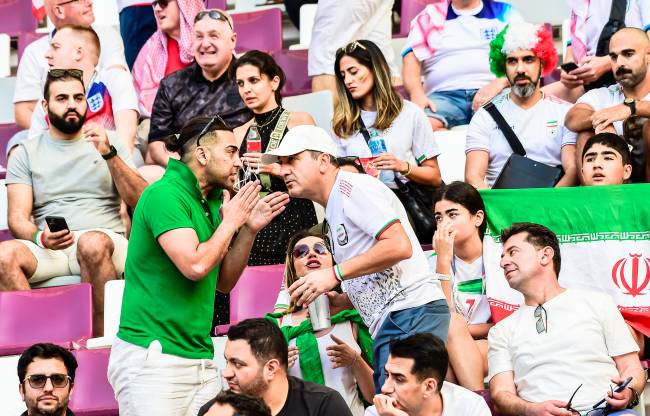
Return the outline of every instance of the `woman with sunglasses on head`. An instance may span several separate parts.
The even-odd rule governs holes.
[[[450,359],[450,371],[448,375],[455,379],[450,380],[472,390],[481,390],[485,387],[483,381],[487,371],[487,333],[492,326],[490,309],[486,295],[485,276],[482,256],[483,248],[483,239],[487,225],[484,203],[478,191],[469,184],[462,182],[454,182],[438,189],[434,197],[434,211],[437,227],[433,240],[435,254],[428,258],[440,281],[452,311],[447,345]]]
[[[315,125],[314,120],[308,113],[287,111],[281,105],[281,90],[285,82],[285,74],[270,55],[254,50],[245,53],[234,63],[230,70],[231,77],[236,80],[241,98],[254,115],[252,120],[235,130],[240,147],[240,156],[248,179],[258,178],[267,192],[288,191],[284,182],[279,176],[279,164],[264,165],[260,162],[262,153],[276,148],[288,130],[298,125]],[[290,236],[300,230],[307,229],[318,223],[312,201],[292,198],[285,211],[258,234],[249,259],[249,265],[279,264],[284,260],[284,251]]]
[[[314,332],[307,309],[300,308],[291,302],[286,312],[266,315],[275,319],[289,343],[289,375],[325,385],[338,391],[344,398],[354,416],[363,416],[364,406],[358,391],[367,402],[371,402],[375,392],[372,367],[365,361],[372,358],[372,339],[360,316],[354,309],[342,310],[330,304],[331,327]],[[333,267],[333,257],[323,239],[317,234],[301,231],[291,237],[287,247],[284,284],[287,288],[298,279],[311,271]]]

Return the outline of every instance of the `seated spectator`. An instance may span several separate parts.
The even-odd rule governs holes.
[[[133,152],[138,119],[137,100],[131,76],[128,72],[118,69],[98,70],[97,66],[100,53],[100,43],[96,32],[91,27],[73,26],[64,26],[57,31],[53,38],[49,49],[45,55],[50,68],[56,68],[77,69],[83,71],[83,79],[87,94],[88,108],[85,121],[95,123],[107,130],[114,130],[127,145],[129,149]],[[48,122],[46,114],[42,106],[38,106],[32,113],[31,126],[29,130],[29,138],[37,137],[48,129]]]
[[[119,214],[121,198],[133,208],[146,184],[133,168],[131,157],[123,140],[117,135],[92,122],[83,126],[87,113],[87,105],[81,71],[56,69],[48,73],[43,94],[43,107],[50,121],[48,131],[34,138],[24,141],[12,154],[7,171],[8,225],[16,240],[0,243],[0,291],[30,290],[30,283],[40,282],[56,276],[75,274],[93,285],[93,330],[95,337],[103,334],[104,285],[108,281],[120,277],[124,269],[128,241],[123,237],[125,230]],[[52,216],[63,217],[69,229],[50,230],[45,219]]]
[[[133,66],[133,74],[134,84],[138,94],[138,101],[140,113],[143,117],[150,117],[154,100],[161,80],[170,74],[191,64],[194,59],[192,48],[193,32],[193,22],[197,13],[204,9],[204,4],[202,0],[160,0],[152,3],[158,28],[141,49]]]
[[[243,393],[262,398],[274,416],[291,416],[295,415],[308,416],[348,416],[352,415],[345,401],[337,391],[324,386],[302,380],[288,375],[288,348],[286,340],[279,328],[269,320],[262,318],[241,321],[229,329],[224,354],[227,364],[222,374],[232,392]]]
[[[353,415],[363,416],[364,408],[359,391],[367,402],[371,402],[375,391],[372,368],[365,360],[372,360],[372,340],[368,329],[345,295],[336,295],[336,292],[329,292],[333,299],[343,298],[346,307],[343,311],[338,305],[329,303],[332,327],[319,331],[313,331],[307,308],[302,308],[290,302],[287,313],[271,314],[269,318],[276,319],[289,344],[289,375],[330,387],[338,391],[345,400]],[[317,234],[302,231],[292,235],[287,247],[284,287],[289,287],[300,277],[305,275],[310,271],[331,268],[334,263],[333,257],[323,239]],[[310,363],[321,364],[316,367]]]
[[[129,70],[133,70],[133,65],[140,50],[150,37],[157,29],[157,22],[154,15],[153,6],[154,1],[150,0],[117,0],[119,19],[120,34],[122,38],[124,46],[124,53]],[[162,0],[157,0],[160,4]]]
[[[610,50],[611,66],[617,83],[608,87],[592,89],[580,98],[567,114],[565,122],[569,129],[578,132],[577,153],[581,156],[584,142],[595,133],[608,132],[620,135],[626,134],[628,142],[634,146],[632,153],[633,174],[631,178],[632,182],[643,182],[650,179],[650,161],[646,156],[647,152],[643,149],[650,143],[650,125],[646,122],[650,114],[650,72],[647,67],[650,63],[650,40],[642,30],[634,28],[625,28],[617,32],[610,41]],[[636,137],[632,137],[623,125],[641,117],[638,121],[643,123],[642,132]],[[583,162],[579,156],[578,166]]]
[[[581,171],[583,184],[587,186],[610,185],[614,185],[627,183],[632,173],[631,155],[627,142],[616,134],[604,132],[595,135],[588,139],[584,146],[582,153],[582,166]]]
[[[392,342],[386,368],[388,376],[381,389],[382,394],[377,394],[373,400],[374,404],[366,410],[366,416],[413,416],[454,415],[491,416],[490,411],[484,399],[479,395],[463,387],[444,381],[449,362],[449,358],[443,340],[431,334],[419,333]]]
[[[54,30],[48,35],[33,42],[26,47],[18,65],[13,101],[15,105],[15,116],[16,122],[22,129],[29,129],[34,109],[40,107],[40,100],[42,96],[42,84],[49,68],[45,55],[50,46],[50,42],[57,30],[66,25],[73,25],[89,27],[94,23],[95,18],[92,8],[93,0],[74,1],[44,0],[45,8],[48,18],[54,25]],[[110,26],[96,26],[96,31],[100,41],[102,52],[97,65],[100,70],[111,68],[118,68],[127,72],[122,41],[118,33]]]
[[[551,72],[557,63],[557,53],[550,33],[540,26],[522,22],[509,25],[490,44],[490,69],[498,76],[506,75],[512,88],[491,100],[515,133],[526,151],[526,156],[538,162],[553,166],[563,165],[564,175],[556,186],[573,186],[577,181],[577,172],[575,166],[575,134],[564,127],[564,118],[571,105],[552,96],[545,95],[540,89],[541,76]],[[483,107],[473,116],[467,133],[466,152],[465,181],[478,189],[484,189],[492,187],[513,150],[490,114]]]
[[[194,19],[192,49],[195,62],[188,67],[177,71],[162,79],[151,111],[151,127],[149,133],[148,161],[166,167],[170,155],[177,159],[178,155],[165,150],[164,139],[176,133],[193,117],[220,115],[232,128],[241,126],[252,117],[239,95],[236,83],[228,77],[228,71],[234,59],[234,50],[236,42],[236,36],[232,26],[232,18],[226,13],[216,9],[211,9],[199,12]]]
[[[588,415],[611,415],[636,414],[623,410],[635,406],[646,382],[645,373],[637,355],[637,347],[617,307],[609,296],[598,292],[562,288],[558,283],[561,261],[558,239],[552,231],[541,225],[529,223],[515,223],[500,234],[503,245],[501,264],[510,287],[523,295],[525,302],[516,311],[493,327],[489,334],[489,375],[491,396],[499,412],[505,415],[537,414],[570,415],[590,411],[601,399],[606,398],[601,407]],[[613,392],[610,383],[621,384],[627,377],[632,377],[631,383],[621,392]]]
[[[213,399],[204,405],[199,411],[197,416],[271,416],[271,412],[267,405],[263,402],[261,398],[256,397],[245,394],[237,394],[227,390],[221,392]]]
[[[508,23],[522,19],[510,4],[494,0],[451,0],[447,7],[446,2],[429,5],[414,19],[405,48],[402,53],[404,86],[412,102],[425,111],[434,130],[468,124],[474,112],[510,85],[505,77],[496,78],[489,70],[489,43]],[[420,77],[424,76],[424,86]]]
[[[68,407],[70,395],[74,386],[75,375],[78,365],[74,356],[67,350],[57,345],[46,343],[39,343],[31,346],[23,352],[18,360],[17,370],[19,382],[19,390],[27,409],[21,416],[75,416]]]
[[[463,182],[455,182],[440,188],[434,197],[434,213],[437,225],[437,230],[433,239],[435,254],[429,257],[429,262],[441,283],[452,312],[447,346],[451,366],[446,378],[471,390],[482,390],[484,385],[483,380],[487,373],[487,333],[492,326],[490,309],[486,293],[485,268],[483,261],[483,239],[487,225],[484,203],[478,191],[470,185]]]
[[[279,174],[280,164],[264,165],[260,163],[262,153],[278,147],[287,131],[298,125],[315,125],[314,119],[306,112],[290,112],[280,106],[282,99],[280,92],[285,82],[285,74],[269,54],[254,50],[245,53],[231,65],[231,78],[235,79],[242,99],[255,117],[235,131],[240,148],[240,156],[250,180],[259,178],[265,191],[275,191],[286,192],[287,188]],[[308,229],[317,223],[313,202],[305,199],[292,198],[283,213],[277,217],[258,234],[252,249],[248,265],[280,264],[285,260],[284,256],[289,238],[299,230]],[[247,137],[252,137],[257,139],[249,144]]]

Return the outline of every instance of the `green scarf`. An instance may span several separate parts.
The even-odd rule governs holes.
[[[310,319],[306,319],[297,326],[284,326],[280,328],[287,341],[296,338],[296,344],[299,350],[300,361],[300,367],[304,380],[320,384],[325,385],[323,372],[317,340]],[[344,310],[331,317],[331,324],[334,325],[346,321],[350,321],[354,323],[357,329],[358,342],[361,348],[361,353],[372,366],[373,349],[373,341],[368,329],[359,314],[356,310]],[[266,314],[266,318],[278,325],[278,318],[281,318],[286,313],[283,312]]]

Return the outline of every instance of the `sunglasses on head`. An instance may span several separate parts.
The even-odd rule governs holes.
[[[83,71],[78,69],[52,69],[48,71],[47,77],[51,79],[56,79],[68,77],[72,77],[83,81]]]
[[[353,52],[356,48],[361,48],[362,50],[366,50],[366,47],[359,42],[358,41],[354,41],[338,49],[337,53],[344,53],[349,54]]]
[[[210,10],[205,10],[198,13],[194,19],[194,23],[196,23],[204,18],[206,15],[215,20],[220,20],[226,22],[232,31],[233,27],[230,21],[226,15],[220,11],[216,9],[212,9]]]
[[[340,166],[350,166],[350,165],[356,168],[359,172],[360,173],[366,173],[364,168],[361,162],[361,159],[357,156],[345,156],[341,157],[337,157],[337,160]]]
[[[316,242],[312,247],[306,244],[299,244],[295,246],[292,252],[294,259],[298,259],[306,257],[312,249],[317,255],[322,255],[329,254],[329,250],[325,244],[320,242]]]
[[[54,388],[61,388],[66,387],[71,379],[68,375],[57,373],[49,375],[39,374],[34,374],[26,377],[25,379],[33,389],[40,389],[44,388],[49,378]]]

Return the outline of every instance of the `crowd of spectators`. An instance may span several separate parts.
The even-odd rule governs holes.
[[[104,284],[113,279],[125,279],[119,331],[113,344],[107,373],[122,415],[348,415],[361,416],[490,415],[487,403],[476,392],[488,388],[497,411],[505,415],[633,415],[647,379],[640,361],[647,353],[648,335],[626,322],[608,294],[564,288],[558,278],[562,264],[558,236],[543,224],[519,222],[501,231],[501,267],[508,286],[523,295],[523,304],[508,317],[496,323],[488,301],[484,242],[489,214],[479,190],[502,187],[541,167],[558,172],[547,187],[614,185],[650,182],[650,6],[640,0],[571,1],[571,40],[556,83],[544,82],[557,69],[559,58],[550,29],[543,24],[526,22],[514,6],[498,0],[443,0],[430,3],[414,18],[402,53],[403,69],[400,75],[390,46],[393,0],[318,1],[309,55],[313,91],[331,90],[333,99],[319,104],[333,109],[331,124],[317,127],[312,113],[284,109],[281,94],[287,75],[268,52],[253,50],[236,55],[237,29],[227,11],[206,8],[203,0],[118,0],[121,32],[93,25],[92,0],[45,0],[45,10],[55,29],[27,47],[19,63],[14,100],[16,122],[23,130],[11,138],[6,178],[9,228],[15,239],[0,243],[0,291],[30,290],[30,285],[61,275],[78,275],[93,286],[93,336],[103,336]],[[19,388],[29,415],[67,415],[77,364],[71,352],[50,344],[36,344],[25,351],[18,362]],[[269,315],[242,321],[229,327],[224,354],[226,368],[216,368],[212,338],[215,323],[228,323],[228,296],[247,266],[284,264],[284,279]],[[465,149],[465,182],[443,183],[435,132],[467,125]],[[330,307],[331,328],[314,329],[310,306],[321,301]],[[425,253],[420,228],[427,217],[436,225],[426,238],[435,251]],[[315,213],[324,206],[322,223]]]

